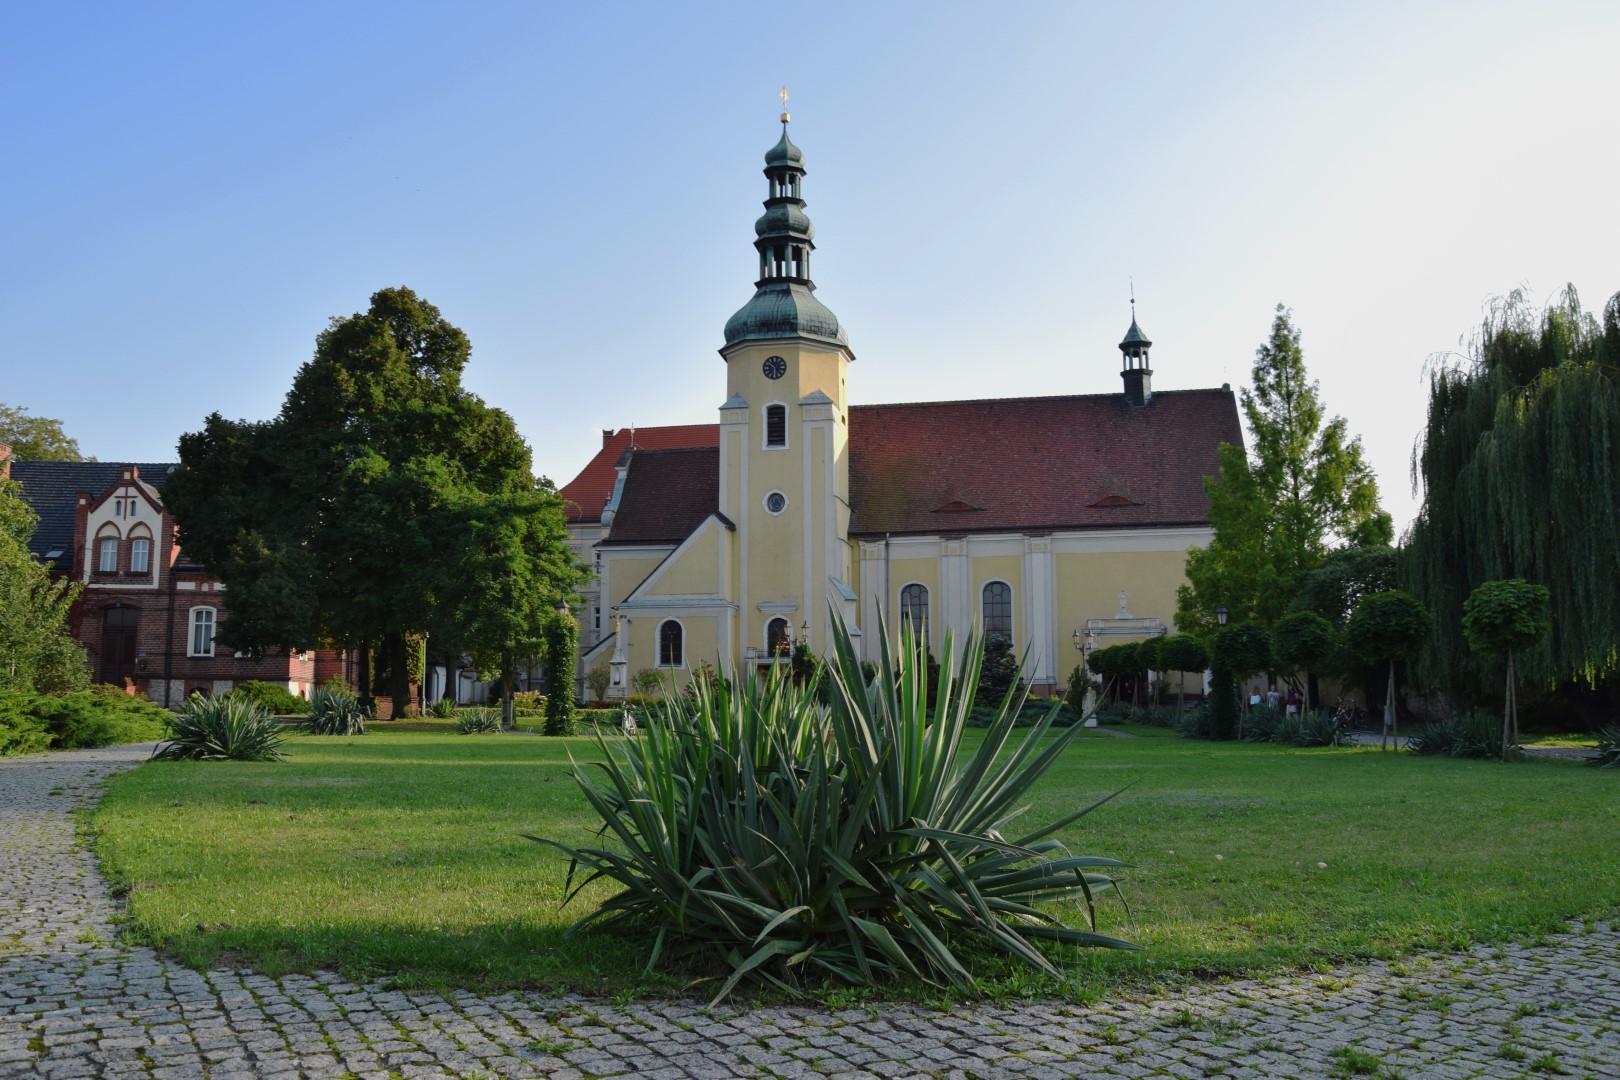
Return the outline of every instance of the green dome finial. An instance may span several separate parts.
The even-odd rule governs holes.
[[[725,324],[725,342],[727,347],[740,341],[807,337],[847,347],[847,337],[835,315],[813,296],[815,286],[810,276],[810,254],[814,249],[814,229],[804,209],[801,187],[805,173],[803,152],[787,138],[788,113],[782,112],[783,133],[778,143],[766,154],[764,171],[769,184],[764,213],[755,223],[759,268],[755,296]],[[781,95],[785,106],[787,98],[785,86]]]

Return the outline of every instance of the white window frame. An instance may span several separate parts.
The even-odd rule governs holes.
[[[215,656],[214,637],[217,627],[217,609],[211,606],[197,606],[189,609],[187,624],[188,631],[186,656],[191,657],[211,657]],[[206,625],[208,629],[208,639],[205,652],[197,649],[198,632],[202,625]],[[201,617],[206,614],[206,621]]]
[[[761,450],[777,451],[790,449],[791,440],[790,425],[791,413],[787,402],[778,400],[767,402],[761,406],[762,425],[761,430]],[[783,441],[779,444],[770,444],[769,439],[769,410],[775,407],[780,407],[783,411]]]
[[[985,592],[992,584],[999,584],[1007,588],[1009,596],[1008,603],[1008,628],[1006,632],[1010,642],[1016,647],[1017,641],[1016,629],[1017,625],[1016,598],[1016,591],[1007,579],[991,578],[982,582],[979,589],[979,615],[986,640],[991,632],[984,615]]]
[[[151,538],[144,536],[137,536],[130,539],[130,548],[129,569],[132,574],[144,574],[150,572],[151,566]],[[139,549],[142,557],[137,561],[136,555]]]
[[[931,640],[932,600],[932,590],[926,583],[914,580],[906,582],[900,586],[896,593],[897,635],[902,631],[907,619],[907,611],[904,601],[906,590],[915,586],[923,590],[925,605],[921,639],[927,645]]]
[[[661,670],[685,670],[688,650],[687,631],[682,620],[675,618],[664,618],[658,624],[654,640],[655,649],[654,668]],[[664,628],[672,623],[680,629],[680,662],[675,664],[664,663],[663,654],[663,638]]]
[[[117,571],[119,539],[116,534],[108,534],[97,537],[97,561],[96,565],[98,573],[112,573]]]
[[[778,489],[773,488],[762,496],[761,505],[767,514],[774,517],[783,514],[791,506],[791,502],[786,493]],[[770,498],[774,495],[781,495],[783,499],[783,506],[781,510],[771,510],[769,504]]]

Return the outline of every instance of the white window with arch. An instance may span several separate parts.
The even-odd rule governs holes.
[[[764,426],[763,431],[763,448],[768,449],[786,449],[788,445],[787,418],[787,405],[781,402],[771,402],[763,407]]]
[[[119,539],[114,535],[106,535],[97,539],[97,559],[96,568],[98,573],[112,573],[117,571]]]
[[[660,624],[657,637],[658,645],[658,658],[657,667],[662,668],[684,668],[684,626],[676,619],[667,619]]]
[[[150,539],[144,536],[137,536],[131,540],[130,545],[129,571],[133,574],[147,574],[150,569],[150,555],[151,543]]]
[[[189,617],[188,656],[203,657],[212,657],[214,653],[214,637],[216,618],[216,609],[209,607],[191,608]]]
[[[899,609],[902,632],[909,626],[917,640],[926,642],[928,638],[929,608],[929,591],[926,586],[919,583],[912,583],[903,587],[899,593]]]
[[[1002,634],[1010,642],[1014,641],[1013,628],[1013,600],[1011,587],[1006,581],[994,580],[985,584],[981,592],[981,614],[983,629],[986,639],[993,634]]]
[[[790,656],[793,648],[793,637],[791,623],[784,617],[775,617],[768,621],[766,628],[766,656],[773,659]]]

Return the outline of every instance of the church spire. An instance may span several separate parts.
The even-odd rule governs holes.
[[[768,196],[764,203],[765,211],[755,223],[759,270],[754,297],[726,323],[725,342],[727,346],[743,341],[803,337],[827,341],[847,348],[847,337],[834,314],[812,296],[816,288],[810,276],[810,256],[814,248],[814,229],[803,208],[804,155],[788,136],[790,117],[785,110],[781,113],[782,133],[779,140],[766,154],[764,173],[768,182]],[[785,108],[787,98],[785,86],[781,94]]]
[[[1131,299],[1131,324],[1123,339],[1118,346],[1122,353],[1122,379],[1124,383],[1124,394],[1129,405],[1136,406],[1146,405],[1151,399],[1151,370],[1149,366],[1149,350],[1152,344],[1137,324],[1133,287]]]

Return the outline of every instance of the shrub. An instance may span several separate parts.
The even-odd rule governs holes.
[[[1250,709],[1248,717],[1241,722],[1241,739],[1246,742],[1288,741],[1279,738],[1279,734],[1291,735],[1297,726],[1294,722],[1295,718],[1285,717],[1282,711],[1272,706],[1262,704]]]
[[[502,727],[502,718],[499,710],[485,707],[472,707],[461,710],[458,717],[458,733],[463,735],[493,733],[499,732]]]
[[[1162,708],[1137,710],[1136,722],[1152,726],[1169,729],[1179,729],[1184,716],[1183,710],[1178,707],[1167,707]]]
[[[599,665],[586,673],[584,680],[586,686],[590,692],[592,700],[599,701],[604,699],[611,680],[611,675],[608,667]]]
[[[216,698],[193,697],[175,714],[168,717],[168,740],[153,751],[153,758],[168,760],[220,760],[271,761],[283,758],[279,746],[285,737],[280,723],[262,706],[251,700],[223,695]]]
[[[456,717],[456,706],[451,698],[442,698],[429,704],[426,711],[429,717],[440,719],[450,719]]]
[[[1422,755],[1443,755],[1452,757],[1485,759],[1502,757],[1502,730],[1496,718],[1477,713],[1429,722],[1408,740],[1407,748],[1414,753]]]
[[[1597,754],[1587,762],[1599,768],[1611,768],[1620,766],[1620,726],[1610,725],[1599,731],[1599,740]]]
[[[1181,715],[1176,726],[1181,735],[1188,738],[1208,739],[1212,737],[1212,716],[1210,707],[1200,707],[1186,711]]]
[[[296,715],[304,713],[309,707],[309,703],[291,692],[283,685],[254,680],[249,680],[240,684],[223,696],[239,697],[256,702],[275,715]]]
[[[303,725],[311,735],[363,735],[368,714],[366,709],[347,686],[339,688],[328,685],[316,688],[308,705],[308,715]]]
[[[631,685],[636,693],[651,698],[661,698],[666,684],[665,674],[656,669],[642,669],[635,672],[631,679]]]
[[[118,688],[105,685],[61,695],[36,694],[26,691],[0,692],[0,756],[43,751],[47,749],[72,749],[154,741],[164,736],[167,712],[142,698],[131,697]]]
[[[0,757],[41,752],[50,749],[51,738],[44,721],[31,713],[30,707],[36,696],[26,691],[0,692]]]
[[[544,717],[548,699],[546,695],[536,691],[513,693],[513,700],[514,718],[537,719]]]
[[[1329,714],[1323,711],[1315,711],[1288,718],[1284,722],[1290,725],[1287,741],[1296,746],[1305,747],[1336,746],[1341,744],[1341,730]],[[1280,738],[1276,741],[1286,741]]]
[[[638,739],[598,738],[601,774],[576,766],[574,776],[614,843],[581,849],[543,840],[571,857],[570,895],[600,876],[622,888],[575,927],[601,923],[641,934],[654,927],[653,962],[667,949],[718,959],[729,971],[714,1000],[724,999],[742,979],[764,979],[791,991],[800,980],[834,979],[866,984],[901,975],[968,986],[972,978],[956,949],[979,942],[1056,974],[1033,940],[1129,949],[1130,944],[1095,932],[1094,890],[1115,884],[1098,870],[1123,865],[1111,859],[1071,855],[1049,837],[1097,805],[1084,808],[1021,837],[1010,831],[1022,797],[1081,729],[1056,732],[1044,721],[1012,739],[1019,695],[1008,695],[977,750],[961,746],[982,654],[971,642],[959,675],[948,643],[938,679],[939,707],[929,713],[927,655],[908,640],[897,655],[883,635],[879,677],[867,683],[841,620],[826,675],[835,684],[829,709],[786,679],[703,684],[692,704],[665,703],[662,723],[647,725]],[[1067,900],[1082,904],[1091,928],[1066,927],[1041,904]]]

